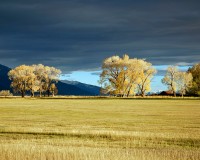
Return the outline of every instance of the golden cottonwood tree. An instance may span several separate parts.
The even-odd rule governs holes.
[[[55,83],[52,83],[50,86],[50,93],[51,91],[53,98],[55,94],[57,94],[58,91],[56,86]]]
[[[42,95],[42,94],[45,90],[44,91],[45,77],[46,77],[45,74],[45,66],[41,64],[37,64],[39,65],[32,65],[32,66],[34,69],[34,71],[37,81],[38,90],[40,94],[40,98]]]
[[[23,98],[25,96],[25,92],[31,88],[29,88],[30,82],[31,80],[32,82],[32,78],[34,78],[33,68],[29,66],[23,65],[17,67],[16,68],[11,70],[12,71],[9,71],[8,75],[10,80],[12,80],[11,87],[13,87],[14,91],[16,92],[20,92]]]
[[[144,60],[139,60],[138,66],[139,68],[138,81],[138,87],[139,93],[143,98],[145,95],[145,93],[151,90],[150,85],[152,79],[154,75],[155,73],[156,75],[156,70],[152,65],[151,63],[147,62]]]
[[[35,65],[29,66],[23,65],[19,66],[12,70],[8,73],[9,78],[12,80],[11,87],[13,87],[13,88],[15,92],[19,92],[23,95],[21,96],[24,97],[26,91],[30,91],[32,96],[34,96],[34,92],[40,91],[40,97],[42,93],[43,92],[47,92],[49,97],[51,90],[50,92],[50,88],[52,84],[57,82],[59,78],[59,76],[61,72],[60,70],[53,67],[45,66],[41,64],[37,65]]]
[[[50,88],[53,83],[57,83],[59,79],[59,74],[60,76],[61,72],[60,70],[53,67],[45,66],[45,79],[44,88],[47,92],[48,96],[49,96],[51,92],[50,89]]]
[[[33,75],[30,75],[30,77],[28,81],[28,86],[27,84],[29,91],[30,89],[31,96],[34,97],[34,93],[38,91],[39,89],[39,83],[37,79],[35,74],[31,74]],[[32,67],[31,69],[33,69]]]
[[[136,87],[138,86],[142,96],[144,96],[145,92],[148,91],[150,85],[150,81],[156,71],[151,65],[151,64],[143,60],[134,58],[135,59],[130,59],[128,55],[124,55],[121,59],[119,56],[113,56],[108,58],[104,60],[102,66],[102,70],[103,70],[100,76],[100,80],[101,84],[104,84],[102,91],[105,93],[107,93],[120,96],[128,96],[136,91]]]
[[[40,95],[41,98],[43,92],[45,95],[46,91],[48,95],[49,96],[51,92],[50,89],[50,88],[53,83],[57,83],[59,79],[59,74],[60,76],[61,72],[60,70],[53,67],[45,66],[41,64],[37,64],[39,65],[33,65],[35,75],[36,75],[38,83]]]
[[[103,71],[102,72],[100,76],[101,80],[99,81],[104,82],[104,88],[108,91],[106,92],[110,94],[121,95],[123,94],[122,92],[126,78],[126,74],[125,69],[126,68],[124,64],[123,59],[118,56],[113,56],[104,60],[102,66]]]
[[[196,95],[200,96],[200,63],[198,63],[196,64],[191,68],[188,69],[188,72],[192,74],[193,78],[193,82],[192,87],[191,87],[189,92],[191,93],[189,94]]]
[[[186,90],[187,92],[189,88],[192,87],[192,82],[193,78],[191,73],[183,72],[179,72],[178,75],[177,83],[177,87],[179,92],[182,96],[183,97],[185,93],[186,95]]]
[[[177,66],[169,66],[167,69],[166,74],[162,80],[161,80],[163,84],[167,85],[169,89],[173,92],[174,96],[176,97],[177,84],[178,78],[179,73],[178,68]]]
[[[138,83],[138,79],[141,73],[140,60],[135,58],[133,59],[129,59],[127,74],[128,74],[127,82],[128,80],[127,84],[127,88],[126,93],[127,93],[127,97],[131,94],[135,95],[136,90]]]

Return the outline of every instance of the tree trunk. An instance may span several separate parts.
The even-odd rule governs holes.
[[[42,97],[42,93],[40,89],[40,97]]]
[[[26,84],[24,82],[23,88],[21,92],[22,94],[22,98],[24,98],[26,89]]]
[[[145,92],[143,90],[142,95],[142,97],[145,97]]]
[[[25,92],[22,90],[21,95],[23,99],[25,95]]]
[[[48,98],[50,96],[50,92],[51,91],[47,90]]]
[[[127,97],[129,97],[131,88],[132,88],[132,84],[129,88],[127,95]]]
[[[145,97],[145,88],[144,91],[142,87],[141,92],[141,96],[144,97]]]
[[[33,90],[30,90],[31,97],[33,97]]]
[[[174,97],[176,97],[176,92],[174,87],[173,86],[172,84],[171,86],[173,93]]]
[[[174,97],[176,97],[176,93],[177,92],[173,91]]]

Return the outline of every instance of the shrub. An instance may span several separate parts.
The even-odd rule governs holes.
[[[3,90],[1,91],[0,92],[0,96],[6,96],[4,97],[9,96],[13,96],[13,94],[8,90]]]

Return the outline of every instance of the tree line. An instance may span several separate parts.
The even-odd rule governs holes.
[[[172,91],[172,92],[175,97],[177,93],[181,94],[182,96],[182,97],[186,94],[189,96],[200,96],[200,63],[196,63],[198,64],[195,64],[186,71],[184,72],[179,70],[177,66],[169,66],[163,79],[162,78],[162,83],[165,85],[167,85],[169,90]]]
[[[126,96],[128,97],[131,95],[140,95],[143,97],[151,90],[150,85],[153,78],[157,71],[152,65],[152,64],[148,62],[144,59],[139,59],[135,58],[131,59],[128,55],[124,55],[123,57],[115,56],[110,57],[105,59],[102,64],[102,72],[100,76],[99,84],[101,85],[101,94],[113,95],[122,97]],[[165,75],[162,80],[163,84],[168,86],[168,89],[172,92],[175,97],[177,93],[183,96],[187,93],[189,95],[200,95],[200,64],[197,64],[190,68],[185,72],[179,70],[177,66],[170,66],[168,67]]]
[[[51,93],[53,97],[57,91],[57,89],[55,83],[57,83],[59,76],[61,73],[61,71],[60,70],[53,67],[45,66],[41,64],[37,64],[39,65],[30,65],[32,66],[26,65],[22,65],[17,67],[13,69],[8,72],[9,79],[12,81],[11,86],[15,92],[21,93],[21,96],[24,97],[26,92],[30,92],[31,96],[35,97],[34,96],[34,92],[39,92],[40,98],[44,93],[44,97],[47,93],[48,97]]]
[[[121,97],[133,95],[141,95],[143,98],[151,89],[151,82],[157,71],[150,62],[148,62],[144,59],[130,58],[127,54],[122,57],[116,56],[109,57],[104,60],[102,64],[102,73],[100,74],[100,78],[99,83],[101,86],[100,94],[107,95],[112,95]],[[53,67],[45,66],[41,64],[36,65],[21,65],[9,71],[8,76],[11,81],[11,86],[16,93],[20,93],[23,98],[26,93],[30,93],[33,98],[37,91],[40,97],[52,94],[53,97],[58,91],[56,84],[58,82],[61,71]],[[170,66],[168,67],[165,75],[162,80],[163,84],[168,86],[168,89],[172,92],[175,97],[178,92],[183,96],[186,94],[194,96],[200,96],[200,63],[190,68],[185,72],[179,70],[177,66]],[[5,94],[3,91],[1,94]],[[5,93],[8,95],[11,93]]]

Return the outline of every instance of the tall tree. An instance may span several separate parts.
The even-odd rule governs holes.
[[[44,87],[45,85],[44,89],[48,92],[47,93],[49,97],[51,92],[50,90],[50,86],[51,88],[52,83],[57,83],[59,79],[59,74],[60,76],[61,72],[60,70],[53,67],[45,66],[45,82]]]
[[[190,92],[191,94],[200,96],[200,63],[196,64],[191,68],[188,69],[188,72],[192,74],[193,78],[193,84],[191,88],[190,87]]]
[[[179,71],[178,72],[178,67],[176,66],[169,66],[167,69],[167,70],[166,74],[162,80],[162,83],[168,86],[168,88],[172,91],[174,96],[176,97],[177,83]]]
[[[60,76],[61,72],[60,70],[53,67],[45,66],[41,64],[37,64],[39,65],[33,65],[34,69],[34,72],[37,78],[37,83],[39,87],[40,96],[41,98],[43,92],[45,95],[46,91],[48,95],[49,96],[51,92],[50,90],[51,84],[56,83],[57,83],[57,82],[59,78],[59,74]]]
[[[154,73],[155,75],[157,71],[156,70],[152,65],[152,64],[143,60],[140,60],[138,64],[139,69],[138,80],[138,86],[139,92],[143,98],[145,95],[145,93],[151,90],[150,85],[152,79],[154,75]]]
[[[139,63],[140,65],[140,60],[135,58],[133,59],[129,59],[128,63],[127,76],[128,76],[127,80],[126,91],[125,89],[127,97],[129,97],[130,94],[135,94],[136,89],[139,75],[140,75],[141,69]]]
[[[35,73],[34,75],[34,71],[33,74],[31,74],[27,84],[28,90],[30,90],[31,96],[34,97],[35,91],[36,93],[39,89],[39,81],[37,79]],[[31,69],[33,69],[32,67]]]
[[[113,56],[108,58],[103,61],[102,70],[103,70],[101,75],[100,76],[100,80],[101,84],[104,84],[102,91],[104,94],[107,89],[107,93],[111,93],[115,95],[124,96],[128,96],[131,94],[129,93],[134,93],[137,85],[142,96],[144,96],[146,91],[150,90],[150,83],[151,79],[156,72],[156,70],[152,67],[151,63],[149,63],[141,59],[130,59],[128,55],[124,55],[121,59],[119,56]]]
[[[193,78],[191,73],[183,72],[179,72],[178,75],[177,83],[177,87],[179,92],[182,96],[183,97],[185,93],[186,95],[186,91],[188,91],[188,90],[192,85],[192,80]]]
[[[104,83],[106,86],[103,87],[109,89],[107,92],[112,93],[116,95],[118,95],[123,96],[123,92],[125,84],[126,79],[127,77],[126,73],[126,69],[127,69],[125,61],[128,57],[126,55],[122,58],[121,58],[118,56],[113,56],[108,58],[104,60],[102,66],[102,70],[103,70],[100,76],[101,78],[101,82],[105,82]]]
[[[20,92],[22,97],[26,96],[25,95],[25,93],[28,89],[29,91],[29,82],[32,81],[33,76],[34,78],[33,68],[29,66],[23,65],[17,67],[16,68],[11,70],[12,71],[9,71],[8,75],[10,80],[12,80],[11,87],[13,87],[14,91],[16,92]]]
[[[37,86],[39,87],[38,91],[39,89],[40,97],[41,97],[43,92],[45,91],[44,88],[45,81],[45,77],[47,77],[46,74],[45,70],[45,66],[41,64],[37,64],[39,65],[32,65],[32,66],[34,69],[34,73],[36,77],[37,81]]]
[[[51,91],[53,98],[55,95],[55,93],[56,95],[58,91],[56,86],[55,83],[52,83],[50,86],[50,93]]]

